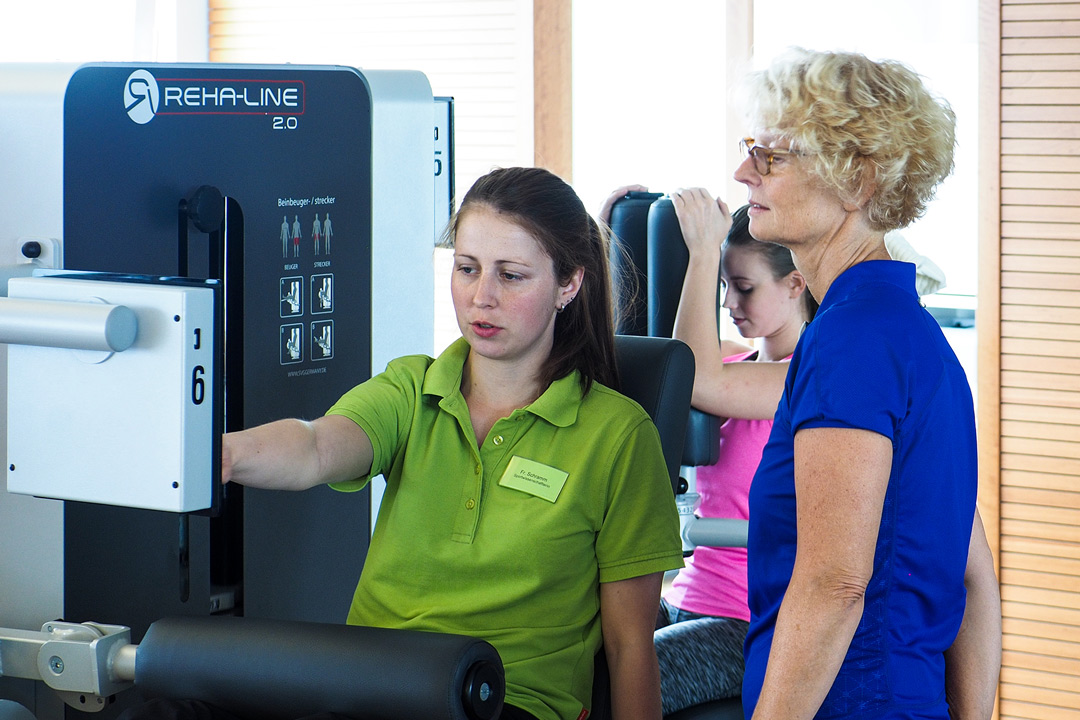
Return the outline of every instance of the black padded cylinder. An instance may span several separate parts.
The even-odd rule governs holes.
[[[198,699],[242,716],[287,720],[328,711],[363,720],[494,720],[501,711],[505,690],[503,666],[496,650],[485,641],[456,635],[329,624],[276,621],[230,617],[176,617],[153,622],[136,652],[135,684],[146,696],[179,699]]]
[[[663,194],[644,192],[631,192],[615,202],[611,208],[609,224],[621,247],[612,247],[611,262],[613,277],[619,284],[620,299],[624,299],[625,304],[616,329],[616,334],[644,336],[648,334],[648,321],[646,289],[647,285],[647,225],[650,205]]]
[[[671,198],[665,195],[651,204],[647,219],[647,238],[645,270],[648,284],[648,335],[669,338],[672,334],[683,282],[689,260],[689,253],[686,247]],[[717,285],[717,308],[721,300],[720,278],[718,274]]]
[[[666,195],[652,203],[648,212],[647,227],[648,329],[649,336],[668,337],[672,335],[684,278],[689,260],[689,253],[686,247],[671,198]],[[689,466],[708,465],[716,462],[719,450],[719,418],[696,410],[691,410],[681,464]]]
[[[684,277],[690,256],[685,245],[671,198],[665,196],[653,202],[648,211],[647,233],[648,239],[646,273],[648,280],[648,335],[658,337],[671,337]]]

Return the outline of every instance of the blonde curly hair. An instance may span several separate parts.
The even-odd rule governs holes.
[[[872,188],[866,207],[870,224],[875,230],[886,231],[904,227],[923,215],[939,183],[952,172],[955,141],[955,115],[946,100],[932,96],[916,73],[898,61],[873,61],[857,53],[817,52],[794,48],[777,59],[768,69],[750,74],[740,88],[749,127],[769,131],[790,142],[792,149],[807,157],[814,172],[846,202],[857,202]]]

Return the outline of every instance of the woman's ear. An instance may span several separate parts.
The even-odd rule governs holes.
[[[843,202],[844,209],[850,212],[855,212],[866,207],[876,191],[877,187],[876,172],[870,158],[860,158],[861,168],[859,175],[860,185],[852,200]]]
[[[792,299],[800,297],[807,289],[805,277],[797,270],[793,270],[787,277],[787,282],[789,286],[789,295]]]
[[[558,306],[564,306],[573,300],[577,295],[583,282],[584,272],[584,267],[578,267],[572,273],[567,283],[560,286]]]

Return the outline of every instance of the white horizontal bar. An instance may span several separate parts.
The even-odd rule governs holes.
[[[127,306],[88,302],[78,302],[0,297],[0,343],[117,352],[125,350],[133,344],[137,333],[137,319],[135,313]]]

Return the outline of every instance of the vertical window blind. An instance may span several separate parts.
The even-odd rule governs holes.
[[[1002,718],[1059,718],[1080,716],[1080,443],[1080,139],[1080,2],[1034,3],[1023,0],[983,0],[1000,6],[985,9],[988,15],[999,12],[1000,48],[1000,242],[1000,547],[1004,645],[1000,709]]]

